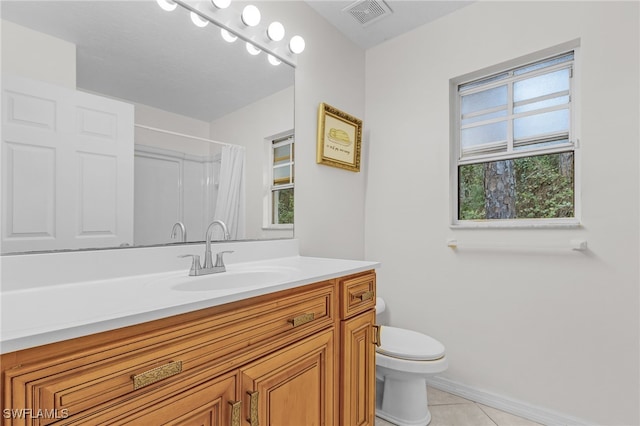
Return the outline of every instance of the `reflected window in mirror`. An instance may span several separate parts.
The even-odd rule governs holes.
[[[267,208],[268,216],[267,228],[292,228],[294,221],[294,138],[293,134],[287,134],[287,135],[270,140],[269,159],[269,170],[268,172],[269,192],[266,197],[269,201]]]

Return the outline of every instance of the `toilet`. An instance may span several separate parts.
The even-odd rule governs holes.
[[[428,408],[426,385],[426,379],[430,376],[447,370],[448,364],[443,344],[424,334],[409,330],[388,326],[381,326],[380,336],[380,345],[376,349],[376,416],[400,426],[427,425],[431,419],[431,414]],[[380,298],[376,298],[376,315],[381,314],[386,309],[385,302]]]

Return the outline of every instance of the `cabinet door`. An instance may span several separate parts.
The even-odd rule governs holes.
[[[337,423],[335,378],[334,353],[334,330],[327,330],[274,353],[241,369],[240,377],[243,400],[243,424],[254,426],[311,426],[332,425]]]
[[[368,311],[341,323],[341,343],[342,347],[341,360],[341,425],[349,426],[375,425],[375,346],[373,340],[373,326],[375,319],[375,311]]]

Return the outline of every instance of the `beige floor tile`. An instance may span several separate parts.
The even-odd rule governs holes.
[[[497,426],[477,405],[473,404],[464,404],[442,405],[431,406],[430,409],[432,415],[432,419],[429,426]]]
[[[429,407],[432,414],[432,420],[429,426],[542,426],[539,424],[528,420],[457,396],[431,387],[427,387]],[[394,426],[393,424],[380,418],[376,418],[375,426]]]
[[[499,426],[541,426],[540,424],[505,412],[501,411],[497,409],[480,404],[476,404]]]
[[[380,418],[376,417],[375,420],[375,426],[396,426]]]
[[[432,387],[427,387],[427,397],[429,406],[436,405],[464,404],[469,404],[473,402],[455,395],[442,391]]]

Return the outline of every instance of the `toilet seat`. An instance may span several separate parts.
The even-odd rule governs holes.
[[[376,351],[381,354],[391,357],[407,360],[420,361],[434,361],[443,358],[445,354],[445,350],[444,345],[432,337],[410,330],[387,326],[382,326],[381,331],[381,346],[377,347]]]

